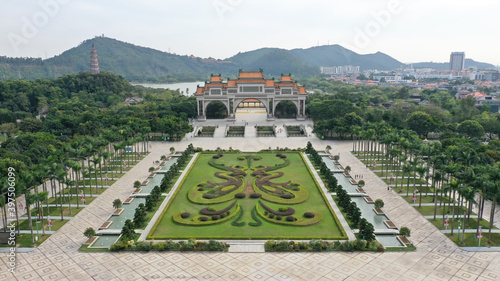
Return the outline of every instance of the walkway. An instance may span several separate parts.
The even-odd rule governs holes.
[[[16,275],[8,274],[7,253],[0,254],[0,280],[98,280],[177,280],[348,280],[500,280],[500,254],[496,252],[470,252],[460,248],[452,242],[394,191],[387,191],[387,185],[370,171],[348,151],[353,147],[351,142],[322,141],[316,138],[280,138],[279,144],[275,138],[240,138],[236,139],[220,138],[211,139],[203,138],[190,139],[176,143],[154,143],[151,154],[97,198],[37,249],[29,253],[17,253]],[[161,252],[141,253],[135,252],[113,253],[87,253],[77,251],[85,240],[83,232],[86,227],[98,227],[113,212],[112,201],[116,198],[125,199],[130,193],[133,181],[147,177],[149,166],[162,155],[167,155],[171,145],[178,151],[184,150],[190,142],[206,149],[227,148],[255,151],[270,147],[304,147],[309,139],[317,150],[323,149],[328,145],[332,146],[332,153],[340,153],[341,163],[348,163],[352,169],[352,174],[363,174],[368,194],[374,199],[381,198],[385,203],[384,211],[398,227],[407,226],[413,231],[410,240],[418,247],[415,252],[397,252],[379,253],[365,252],[343,253],[193,253]]]

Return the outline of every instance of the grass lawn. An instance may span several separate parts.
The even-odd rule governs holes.
[[[420,206],[422,207],[415,206],[415,209],[425,216],[434,215],[434,206]],[[449,217],[451,217],[453,206],[452,204],[449,209],[447,203],[445,206],[441,207],[440,208],[438,204],[437,211],[437,217],[442,217],[443,211],[443,207],[446,215],[447,213]],[[460,208],[456,205],[455,208],[455,215],[459,214],[462,215],[463,213],[464,207]],[[417,205],[418,203],[418,198],[417,200]]]
[[[51,229],[52,231],[56,231],[61,228],[64,224],[68,222],[70,220],[65,220],[61,221],[60,219],[52,219],[52,225]],[[20,224],[19,225],[21,230],[30,230],[29,225],[29,220],[20,220]],[[32,217],[33,230],[36,235],[36,222],[35,217]],[[38,227],[40,235],[41,236],[42,234],[42,224],[39,220]],[[44,223],[46,226],[47,222],[46,218],[44,218],[44,219]],[[47,232],[49,229],[47,226],[46,228]]]
[[[80,193],[77,193],[77,191],[76,187],[72,187],[70,188],[64,189],[64,194],[68,194],[70,193],[74,195],[75,196],[80,196],[78,195],[83,191],[85,195],[96,194],[101,194],[107,190],[107,188],[104,188],[98,187],[97,192],[95,187],[84,187],[86,188],[79,187],[78,190]]]
[[[48,234],[42,235],[41,231],[39,234],[40,239],[36,241],[37,237],[36,230],[34,230],[35,242],[35,244],[32,244],[32,238],[31,233],[26,233],[19,235],[16,234],[16,243],[17,247],[26,248],[30,248],[34,246],[38,246],[44,242],[44,241],[50,237],[50,234]],[[10,245],[4,244],[0,244],[0,247],[11,247]]]
[[[83,207],[78,208],[77,210],[76,205],[72,205],[71,208],[71,215],[70,212],[69,207],[65,206],[63,206],[63,216],[76,216],[82,209],[83,211]],[[60,216],[61,214],[61,209],[60,207],[50,206],[49,209],[49,216]],[[47,216],[47,208],[45,205],[43,208],[43,213],[44,217]],[[37,214],[38,210],[34,209],[32,213],[33,216]]]
[[[430,219],[428,220],[432,223],[439,229],[443,230],[447,228],[444,227],[442,216],[435,219],[437,220]],[[466,217],[465,222],[466,229],[477,229],[477,218],[470,218],[470,219],[467,225],[467,219]],[[483,232],[487,232],[489,228],[489,222],[483,219],[480,224],[483,230]],[[459,220],[455,219],[454,226],[455,229],[459,228],[458,227],[458,221]],[[450,227],[449,225],[448,230],[450,229],[451,225],[451,218],[449,218],[450,222]],[[461,224],[463,229],[464,222],[462,220]],[[495,227],[493,227],[493,229],[498,229]]]
[[[80,205],[83,204],[80,198],[80,196],[76,196],[75,194],[75,196],[71,198],[71,203],[76,209],[76,206],[77,200]],[[85,206],[91,203],[96,197],[90,197],[88,196],[85,198],[86,200]],[[69,197],[64,197],[63,202],[63,204],[69,204]],[[49,204],[55,204],[55,198],[49,198]],[[58,198],[58,203],[59,201],[59,196]]]
[[[487,231],[483,231],[483,236],[481,240],[481,243],[479,244],[479,239],[475,238],[475,234],[473,233],[465,233],[465,237],[464,242],[466,244],[461,244],[462,233],[460,233],[460,240],[459,238],[457,233],[454,233],[453,237],[450,233],[445,235],[458,245],[462,247],[477,247],[480,245],[482,247],[499,247],[500,245],[500,233],[492,233],[491,236],[491,242],[493,242],[489,245],[487,244],[488,238],[488,233]]]
[[[423,195],[422,198],[422,203],[435,203],[433,202],[434,196],[432,195],[426,195],[428,196]],[[400,196],[404,199],[409,203],[413,203],[412,194],[410,189],[410,195],[408,196],[406,196],[406,190],[399,195],[403,195],[404,196]],[[439,195],[437,197],[438,205],[440,204],[441,200],[441,198],[443,198],[443,202],[449,203],[451,200],[450,198],[446,196],[443,197]],[[417,199],[415,203],[418,204],[420,199],[420,194],[417,194]]]
[[[183,212],[190,212],[192,216],[199,215],[200,210],[205,207],[212,207],[217,210],[223,209],[231,204],[235,199],[217,204],[204,205],[191,202],[187,197],[188,192],[199,183],[210,181],[216,183],[226,182],[226,180],[216,177],[214,173],[223,171],[207,164],[214,154],[202,153],[199,157],[160,219],[159,223],[153,229],[149,236],[155,239],[187,239],[191,238],[202,239],[298,239],[346,239],[344,232],[338,224],[303,160],[299,153],[285,153],[292,164],[274,171],[284,172],[283,176],[271,179],[275,183],[284,183],[290,180],[303,186],[308,192],[308,200],[302,203],[291,205],[285,205],[266,201],[262,199],[253,199],[248,196],[242,199],[237,199],[243,212],[242,218],[238,222],[244,222],[244,226],[235,226],[231,224],[239,216],[217,224],[198,226],[179,224],[173,221],[173,216]],[[308,226],[299,226],[275,224],[267,221],[257,215],[262,224],[258,226],[252,226],[248,224],[256,221],[252,218],[252,210],[258,204],[258,200],[262,200],[267,206],[275,210],[289,206],[295,209],[295,217],[302,218],[304,213],[312,211],[320,213],[323,218],[319,223]],[[252,169],[258,166],[273,166],[285,162],[271,153],[253,153],[252,155],[262,157],[262,160],[251,160]],[[247,160],[238,160],[238,156],[245,156],[250,154],[246,153],[235,154],[227,153],[220,159],[216,160],[217,163],[224,163],[226,167],[239,165],[245,167],[249,164]],[[247,175],[242,178],[244,186],[256,179],[251,175],[252,171],[244,169]],[[247,189],[247,193],[254,193],[251,189]]]

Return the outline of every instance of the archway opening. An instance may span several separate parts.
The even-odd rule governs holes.
[[[296,118],[297,116],[297,106],[291,101],[281,101],[276,105],[275,112],[275,116],[278,118]]]
[[[222,102],[218,101],[212,101],[207,105],[206,110],[206,118],[209,119],[222,119],[227,118],[227,108]]]
[[[239,103],[237,108],[264,108],[265,110],[265,105],[260,101],[256,99],[246,99]]]

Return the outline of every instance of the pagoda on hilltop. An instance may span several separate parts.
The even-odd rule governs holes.
[[[267,113],[267,120],[274,120],[276,107],[280,102],[287,101],[292,102],[296,108],[296,120],[305,120],[305,106],[306,98],[308,94],[303,86],[299,86],[297,82],[293,80],[290,74],[286,75],[282,74],[280,78],[276,80],[273,78],[267,79],[261,70],[257,72],[251,71],[240,71],[236,79],[230,79],[223,81],[221,75],[211,75],[210,80],[206,81],[204,86],[198,86],[195,95],[197,102],[198,121],[206,121],[206,110],[208,105],[213,102],[220,102],[226,107],[228,119],[234,121],[236,109],[242,104],[254,104],[262,105],[265,109]]]
[[[97,52],[95,48],[94,44],[92,44],[91,57],[91,72],[92,74],[96,74],[100,73],[98,59]]]

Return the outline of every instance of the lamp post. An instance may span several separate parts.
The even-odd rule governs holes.
[[[460,240],[460,232],[461,226],[461,222],[459,219],[458,224],[458,240]]]
[[[39,224],[38,218],[39,214],[37,212],[36,217],[36,221],[37,235],[37,241],[39,241],[40,237],[39,239],[39,235],[38,222]]]

